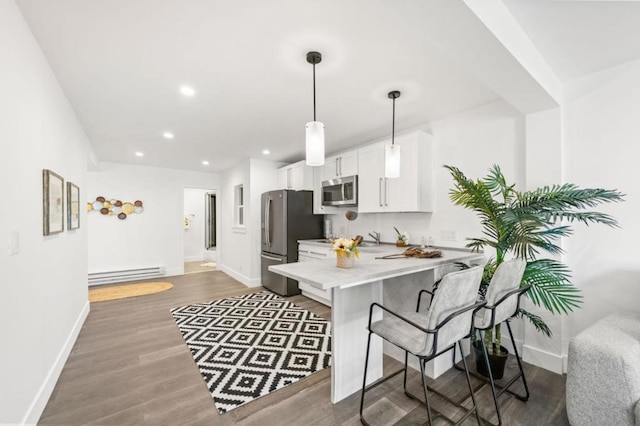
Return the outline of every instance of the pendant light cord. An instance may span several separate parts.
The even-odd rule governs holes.
[[[394,96],[393,100],[393,104],[392,123],[392,145],[394,145],[395,127],[395,103],[396,99]]]
[[[315,62],[313,65],[313,111],[314,123],[316,120],[316,86],[315,67]]]

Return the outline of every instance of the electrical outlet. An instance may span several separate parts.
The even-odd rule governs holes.
[[[454,230],[445,230],[441,231],[441,240],[446,241],[455,241],[457,240],[456,231]]]

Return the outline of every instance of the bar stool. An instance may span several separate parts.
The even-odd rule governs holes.
[[[419,313],[422,293],[432,293],[426,290],[419,291],[416,312],[408,312],[396,313],[377,303],[371,304],[368,327],[369,331],[364,370],[363,384],[360,405],[360,420],[363,425],[369,425],[363,415],[365,392],[404,371],[404,391],[407,396],[426,405],[429,425],[433,424],[432,410],[438,415],[446,418],[443,414],[430,407],[428,396],[428,389],[425,379],[425,363],[454,348],[457,341],[461,349],[460,340],[470,336],[474,313],[487,302],[476,300],[483,272],[483,266],[478,266],[447,274],[441,281],[437,291],[432,296],[432,301],[427,313]],[[366,387],[366,378],[372,334],[375,334],[405,351],[404,367],[385,378],[381,379]],[[425,402],[407,391],[407,370],[409,353],[417,357],[419,362]],[[460,424],[474,412],[479,423],[481,422],[478,412],[466,362],[463,358],[467,381],[474,405],[454,424]],[[374,311],[383,310],[384,315],[383,319],[372,322]]]
[[[521,296],[529,290],[530,286],[520,286],[527,262],[519,258],[501,263],[493,275],[485,296],[486,305],[482,306],[474,315],[473,324],[478,333],[490,385],[498,419],[498,425],[502,425],[502,419],[498,402],[498,397],[506,391],[523,401],[527,401],[529,397],[529,391],[522,365],[516,346],[509,320],[518,313]],[[486,331],[503,322],[506,322],[519,369],[519,373],[510,379],[505,385],[501,386],[500,392],[496,392],[496,385],[491,370],[484,338]],[[510,386],[521,378],[526,394],[521,395],[509,390]]]

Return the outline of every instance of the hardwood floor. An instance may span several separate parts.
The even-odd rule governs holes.
[[[330,368],[314,374],[299,382],[265,396],[223,415],[218,414],[206,387],[169,311],[173,307],[259,291],[263,288],[247,288],[220,271],[170,277],[166,280],[174,283],[174,289],[152,295],[92,304],[90,313],[39,422],[43,425],[140,425],[359,425],[359,393],[335,405],[330,402]],[[536,367],[524,364],[532,396],[526,404],[510,396],[501,397],[504,425],[568,425],[564,404],[565,378]],[[407,398],[402,391],[402,378],[399,376],[367,393],[365,414],[373,425],[425,424],[427,411],[416,402]],[[458,397],[466,388],[463,374],[452,369],[430,385]],[[330,320],[330,308],[302,296],[290,297],[292,302]],[[495,422],[489,388],[485,387],[477,394],[482,414]],[[432,404],[453,416],[456,410],[434,396]],[[410,374],[409,387],[416,393],[420,392],[419,374]],[[384,370],[394,371],[400,364],[387,357]],[[474,418],[466,420],[465,425],[477,424]],[[440,419],[433,424],[448,424]]]
[[[184,274],[188,274],[195,273],[215,271],[216,269],[216,263],[211,261],[196,261],[192,262],[184,262]]]

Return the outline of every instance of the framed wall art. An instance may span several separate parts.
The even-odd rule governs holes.
[[[49,235],[64,232],[64,179],[59,175],[49,170],[43,169],[43,235]]]
[[[80,192],[79,187],[71,182],[67,182],[67,230],[74,230],[80,228],[80,211],[79,207],[80,199]]]

